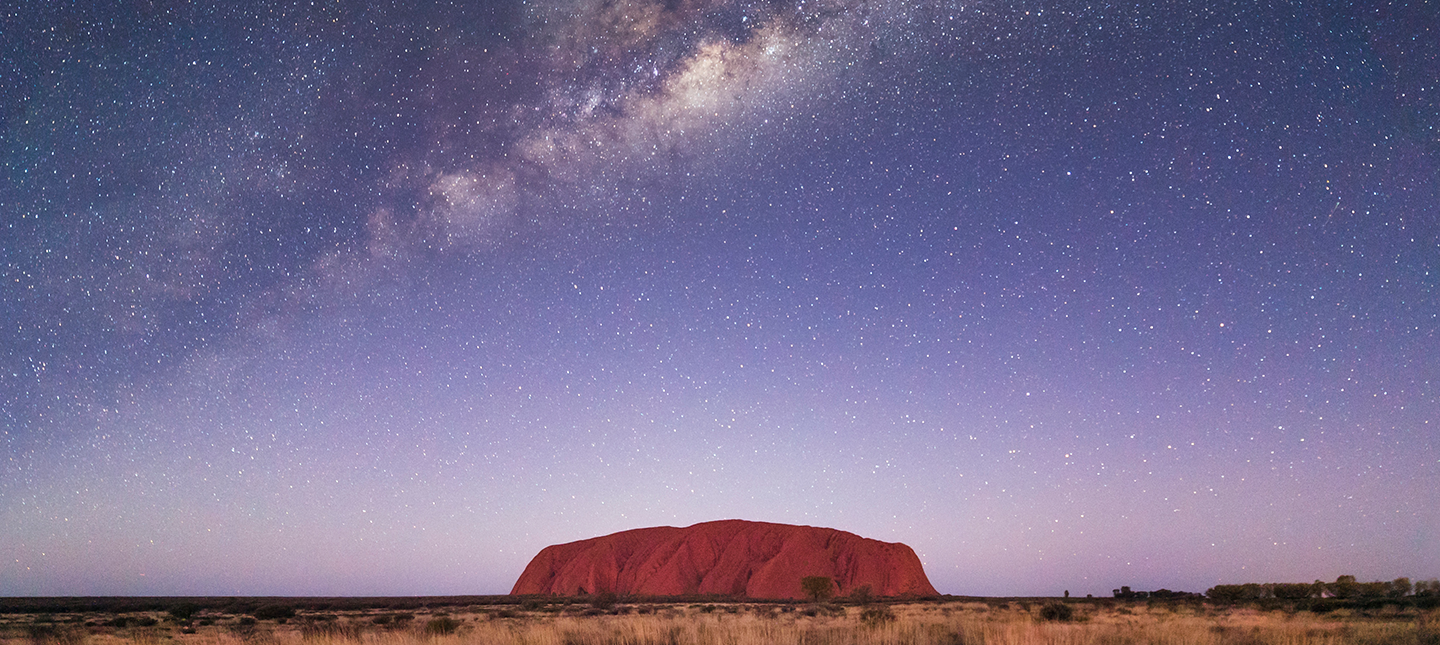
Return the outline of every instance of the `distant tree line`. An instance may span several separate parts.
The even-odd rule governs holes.
[[[1150,599],[1173,600],[1199,598],[1201,594],[1190,592],[1161,589],[1153,591],[1134,591],[1128,586],[1123,586],[1119,589],[1112,590],[1113,596],[1118,599]]]
[[[1218,585],[1206,591],[1205,596],[1212,600],[1220,602],[1238,602],[1269,599],[1294,600],[1332,598],[1345,600],[1352,599],[1398,599],[1412,596],[1424,598],[1440,598],[1440,580],[1416,581],[1403,577],[1390,581],[1360,582],[1352,575],[1341,575],[1333,582],[1315,581],[1311,583],[1252,583],[1229,585]]]

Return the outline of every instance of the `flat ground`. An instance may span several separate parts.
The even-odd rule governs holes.
[[[565,645],[747,645],[751,644],[922,645],[1128,644],[1241,645],[1440,645],[1440,611],[1394,605],[1361,610],[1344,608],[1318,613],[1282,607],[1268,610],[1191,602],[1169,603],[1028,599],[856,604],[679,603],[539,602],[507,604],[489,598],[486,604],[429,606],[413,601],[366,607],[343,601],[330,606],[311,599],[287,604],[280,598],[261,605],[238,603],[222,609],[183,607],[183,599],[151,600],[149,610],[117,604],[104,611],[65,611],[18,612],[13,605],[0,618],[0,645],[481,645],[504,644]],[[155,609],[164,602],[175,602],[171,610]]]

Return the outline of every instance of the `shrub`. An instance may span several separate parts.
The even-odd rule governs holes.
[[[454,619],[447,616],[441,616],[428,621],[424,629],[425,634],[434,636],[439,635],[447,635],[455,633],[461,624]]]
[[[258,620],[284,620],[295,616],[296,610],[292,607],[284,605],[278,605],[273,604],[259,606],[250,614]]]
[[[807,576],[801,579],[801,585],[802,591],[814,601],[818,602],[829,598],[833,592],[833,582],[831,578],[824,576]]]
[[[64,628],[51,624],[31,624],[27,629],[29,637],[33,643],[48,645],[83,645],[86,635],[83,630],[72,628]]]
[[[1075,615],[1073,609],[1069,604],[1058,602],[1051,602],[1043,606],[1040,610],[1040,617],[1045,620],[1053,621],[1066,622],[1071,621]]]
[[[870,607],[863,610],[860,615],[861,622],[869,626],[876,626],[895,621],[897,617],[888,605],[878,605],[880,606]]]
[[[590,599],[590,606],[596,609],[607,610],[611,608],[615,605],[617,599],[614,593],[607,591],[603,591],[593,595]]]
[[[57,625],[32,625],[29,635],[34,642],[49,645],[83,645],[87,642],[89,634],[87,630],[79,626],[64,627]]]
[[[1344,603],[1329,599],[1325,599],[1311,603],[1307,608],[1312,612],[1318,614],[1325,614],[1336,610],[1344,606]]]
[[[201,610],[200,606],[191,602],[182,602],[169,608],[168,613],[178,621],[188,621],[197,613]]]

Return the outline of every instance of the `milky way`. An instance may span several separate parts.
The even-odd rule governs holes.
[[[1339,8],[1215,4],[955,3],[848,0],[574,0],[467,3],[76,3],[25,1],[0,13],[0,215],[3,219],[0,355],[0,595],[363,595],[505,593],[540,547],[626,529],[734,518],[823,526],[913,546],[938,590],[958,594],[1105,594],[1122,585],[1199,591],[1218,583],[1440,576],[1440,19],[1425,5],[1365,3]]]

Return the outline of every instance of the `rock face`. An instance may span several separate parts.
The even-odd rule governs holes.
[[[642,528],[545,548],[531,561],[510,592],[515,595],[538,594],[576,595],[605,592],[627,595],[658,596],[717,594],[762,599],[802,599],[801,579],[808,576],[828,576],[837,584],[836,595],[846,595],[866,585],[874,596],[937,596],[913,550],[904,544],[882,542],[835,529],[724,519],[683,528],[669,527]]]

